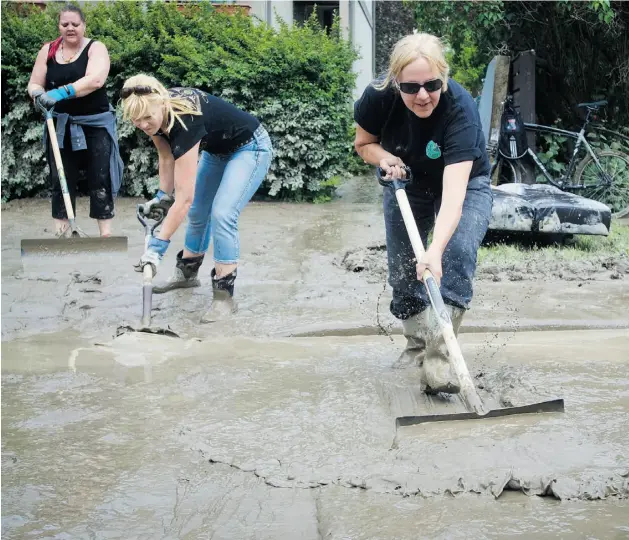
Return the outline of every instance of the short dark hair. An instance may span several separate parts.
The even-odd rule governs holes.
[[[79,6],[72,4],[69,3],[65,5],[62,8],[59,13],[59,19],[61,15],[61,14],[65,12],[73,12],[78,14],[82,22],[84,23],[86,22],[85,17],[82,11]]]

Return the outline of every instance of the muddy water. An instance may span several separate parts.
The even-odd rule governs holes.
[[[127,257],[50,261],[39,267],[20,264],[19,238],[46,234],[33,217],[49,215],[46,201],[3,210],[2,249],[2,538],[199,538],[376,538],[459,537],[502,538],[504,534],[552,538],[559,534],[610,538],[627,536],[629,441],[625,428],[629,405],[627,370],[628,332],[624,329],[531,333],[509,331],[462,334],[463,351],[486,399],[517,404],[561,395],[566,401],[566,413],[457,424],[439,424],[395,430],[395,415],[412,413],[405,397],[415,390],[416,372],[389,370],[404,342],[388,317],[383,283],[372,283],[333,264],[351,248],[382,240],[381,217],[368,192],[352,191],[353,201],[317,206],[251,204],[242,218],[244,260],[236,286],[240,311],[231,320],[207,326],[197,322],[210,296],[206,287],[155,298],[154,324],[176,328],[182,339],[143,334],[115,336],[118,325],[140,321],[141,278],[130,268],[141,252],[142,233],[132,213],[134,201],[120,201],[118,232],[130,236]],[[521,329],[529,321],[620,326],[627,293],[612,282],[585,290],[543,283],[528,296],[518,289],[479,287],[477,312],[467,324],[503,330]],[[163,266],[164,272],[173,265],[180,232]],[[425,402],[416,406],[452,409],[457,404]],[[394,336],[375,335],[385,323]],[[331,337],[325,334],[341,327],[346,335]],[[301,332],[321,337],[287,337]],[[200,276],[207,282],[209,267]],[[584,298],[591,310],[583,313]]]
[[[508,489],[562,500],[561,519],[577,527],[580,516],[600,512],[577,501],[604,499],[618,520],[601,520],[596,529],[601,537],[623,525],[616,499],[629,495],[626,417],[629,410],[629,389],[624,356],[629,339],[617,331],[593,331],[583,340],[577,332],[518,334],[503,342],[495,358],[484,352],[489,335],[467,334],[461,340],[470,363],[509,381],[523,374],[538,397],[561,395],[566,399],[566,413],[401,428],[393,449],[395,411],[386,396],[413,383],[414,374],[389,370],[396,353],[387,337],[338,338],[177,340],[159,336],[133,336],[72,350],[67,335],[49,335],[44,343],[29,337],[3,346],[3,525],[7,537],[50,536],[64,532],[73,537],[87,537],[90,531],[115,537],[190,537],[213,530],[228,538],[254,537],[253,530],[270,539],[288,533],[290,537],[316,538],[322,526],[338,539],[357,517],[342,497],[359,507],[367,522],[359,525],[365,537],[377,537],[382,528],[367,515],[388,514],[390,509],[443,505],[451,510],[450,524],[441,524],[443,534],[455,527],[457,514],[470,516]],[[506,524],[519,515],[522,531],[536,530],[539,515],[525,499],[513,505]],[[475,518],[479,526],[492,523],[488,537],[499,537],[498,506]],[[389,522],[401,537],[412,538],[415,525]],[[555,507],[548,504],[541,510],[553,517]],[[510,399],[529,399],[529,393],[517,394]],[[551,533],[557,523],[539,529]],[[356,491],[372,494],[360,498]]]
[[[202,338],[213,335],[299,335],[312,332],[377,333],[399,333],[400,324],[389,315],[390,290],[385,278],[368,280],[363,273],[348,272],[340,263],[349,250],[385,242],[381,211],[377,201],[304,206],[285,204],[252,204],[246,208],[241,220],[242,237],[241,241],[242,261],[236,286],[239,315],[232,320],[211,325],[198,325],[210,299],[209,282],[211,266],[203,265],[199,276],[207,286],[154,297],[153,323],[159,327],[169,327],[182,335]],[[2,340],[67,328],[100,340],[112,337],[120,325],[136,325],[141,317],[141,276],[132,270],[143,249],[143,232],[134,214],[136,200],[122,199],[119,203],[115,234],[126,235],[129,241],[128,254],[26,259],[20,257],[20,238],[36,238],[50,235],[40,216],[48,216],[49,208],[47,201],[19,202],[2,211]],[[474,308],[463,323],[463,330],[492,330],[596,327],[628,327],[626,307],[629,303],[629,290],[622,280],[594,281],[585,283],[540,280],[521,282],[477,281]],[[183,227],[175,236],[156,278],[161,279],[171,271],[183,240]],[[95,225],[85,217],[79,222],[88,233],[96,234]],[[86,201],[80,201],[79,217],[87,214]],[[362,201],[367,194],[354,190],[352,196]]]

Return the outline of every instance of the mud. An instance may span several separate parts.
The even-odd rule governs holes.
[[[593,256],[587,260],[561,260],[553,259],[551,255],[545,256],[532,256],[521,264],[515,263],[509,260],[499,263],[490,261],[486,262],[479,262],[475,279],[479,281],[491,281],[495,282],[508,281],[553,281],[557,280],[566,281],[600,281],[629,279],[629,254],[611,254],[604,256]],[[349,250],[334,263],[350,272],[361,273],[368,282],[375,283],[380,282],[386,278],[388,274],[386,254],[386,244],[378,244]]]
[[[377,195],[366,183],[329,205],[251,204],[241,218],[243,260],[235,287],[240,310],[228,320],[206,325],[198,324],[210,298],[209,265],[201,268],[202,287],[154,297],[153,325],[172,328],[180,337],[116,332],[124,324],[138,326],[141,316],[141,277],[131,267],[142,252],[143,234],[133,215],[134,200],[119,200],[115,233],[129,236],[129,254],[50,260],[41,265],[21,265],[18,238],[46,234],[38,217],[50,214],[47,201],[31,201],[2,209],[2,538],[198,538],[455,538],[460,537],[501,538],[506,534],[547,538],[574,533],[606,538],[626,535],[629,465],[627,349],[626,310],[629,295],[621,280],[582,282],[481,282],[459,341],[484,400],[515,406],[550,397],[564,397],[567,412],[394,429],[396,415],[459,408],[457,402],[417,395],[415,371],[390,369],[405,341],[388,313],[389,294],[385,283],[335,265],[352,248],[383,244],[382,219]],[[179,232],[159,272],[170,272],[183,237]],[[95,225],[83,217],[83,229],[95,234]],[[571,325],[598,330],[553,331]],[[79,200],[79,216],[86,216],[85,200]],[[533,326],[547,332],[524,332]]]

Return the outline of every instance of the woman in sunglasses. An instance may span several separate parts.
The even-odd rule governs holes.
[[[114,200],[122,182],[123,164],[119,153],[115,111],[109,102],[104,84],[109,73],[110,63],[108,52],[104,44],[85,37],[85,17],[78,6],[67,4],[59,13],[59,38],[41,48],[35,62],[27,90],[32,99],[48,110],[54,108],[57,136],[72,205],[75,210],[77,187],[81,170],[87,170],[87,187],[90,198],[90,217],[97,220],[101,237],[110,236],[112,232],[112,220],[114,216]],[[47,142],[48,133],[44,128],[52,189],[52,215],[57,236],[62,235],[70,229],[51,145]]]
[[[188,215],[184,247],[178,254],[174,274],[165,282],[154,287],[154,292],[161,293],[178,288],[199,286],[198,273],[212,237],[214,265],[211,274],[214,301],[201,322],[212,322],[234,310],[232,300],[240,251],[238,225],[239,215],[263,181],[270,167],[272,156],[272,144],[266,130],[254,116],[217,97],[194,88],[165,88],[156,78],[140,74],[125,81],[121,94],[125,119],[129,119],[153,140],[158,152],[160,185],[156,196],[144,206],[146,214],[157,204],[167,209],[167,214],[157,235],[152,238],[136,269],[141,272],[145,264],[151,264],[155,273],[170,243],[170,239]],[[176,196],[172,204],[173,190]]]
[[[411,169],[413,180],[406,190],[424,245],[431,230],[433,239],[421,261],[415,261],[411,244],[392,188],[384,189],[384,212],[388,261],[389,283],[394,291],[390,312],[401,321],[408,344],[393,367],[419,366],[425,392],[459,393],[459,384],[450,369],[446,348],[421,279],[423,271],[428,268],[438,281],[456,333],[471,302],[478,250],[489,224],[492,208],[492,196],[489,177],[490,167],[477,107],[471,95],[460,85],[448,77],[449,71],[441,42],[436,36],[420,33],[404,37],[394,45],[386,75],[368,86],[353,108],[357,126],[355,149],[365,162],[382,168],[390,179],[406,177],[405,166]]]

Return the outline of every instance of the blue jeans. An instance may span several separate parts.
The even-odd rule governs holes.
[[[442,259],[442,276],[440,289],[445,303],[468,310],[473,294],[473,279],[475,274],[478,250],[488,228],[491,217],[493,199],[489,176],[478,176],[469,180],[460,221],[444,252]],[[397,318],[402,320],[407,319],[423,311],[430,303],[424,285],[417,277],[414,254],[392,186],[384,189],[384,210],[389,277],[389,283],[393,290],[393,298],[390,307],[391,313]],[[441,205],[441,194],[437,195],[426,190],[417,194],[409,194],[408,197],[425,249],[429,232],[433,229],[436,215]]]
[[[240,253],[238,222],[241,211],[258,189],[267,174],[271,163],[273,150],[270,138],[264,127],[260,126],[255,132],[251,140],[229,154],[211,154],[203,150],[199,162],[193,202],[188,215],[188,222],[185,238],[185,249],[195,254],[205,254],[209,246],[210,238],[213,238],[213,256],[216,263],[233,264],[238,262]]]

